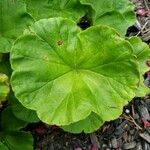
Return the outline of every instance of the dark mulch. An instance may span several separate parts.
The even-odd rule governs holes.
[[[137,20],[135,24],[131,27],[129,29],[127,33],[128,36],[137,36],[141,37],[141,39],[149,44],[150,40],[150,1],[148,0],[131,0],[135,5],[135,11],[137,18]]]
[[[116,120],[109,122],[105,123],[97,132],[90,134],[83,134],[85,133],[77,134],[73,134],[67,133],[63,131],[57,127],[50,127],[42,123],[36,124],[31,126],[30,128],[32,132],[35,139],[35,150],[129,150],[150,150],[150,95],[148,95],[143,98],[137,98],[133,99],[131,103],[125,107],[122,115]],[[141,37],[141,39],[149,44],[150,42],[150,2],[147,0],[132,0],[135,5],[135,11],[137,15],[137,22],[133,26],[129,28],[127,32],[127,36],[135,35]],[[85,22],[88,27],[89,23],[83,17],[79,25],[83,27]]]

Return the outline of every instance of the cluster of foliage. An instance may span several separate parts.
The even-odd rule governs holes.
[[[133,5],[127,0],[65,0],[61,1],[57,0],[0,0],[0,120],[0,149],[7,150],[18,150],[23,149],[28,150],[33,149],[33,140],[31,134],[23,130],[29,123],[41,121],[50,125],[58,125],[66,131],[77,133],[81,132],[90,133],[102,126],[105,121],[109,121],[115,119],[122,113],[122,109],[130,100],[136,96],[143,96],[150,91],[144,84],[143,74],[149,69],[145,62],[150,58],[150,50],[146,44],[141,41],[138,37],[125,38],[125,34],[128,27],[134,24],[135,20],[135,16],[133,10]]]

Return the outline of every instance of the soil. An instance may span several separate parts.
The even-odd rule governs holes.
[[[131,103],[124,107],[123,114],[119,118],[115,120],[110,122],[106,122],[99,130],[94,133],[90,134],[83,134],[85,133],[77,134],[73,134],[67,133],[62,130],[56,126],[49,126],[43,123],[34,124],[30,125],[30,129],[34,137],[35,141],[35,150],[129,150],[150,150],[150,95],[146,95],[145,97],[141,98],[134,98]],[[131,0],[135,5],[135,12],[137,16],[137,21],[133,26],[129,28],[127,32],[127,36],[135,35],[140,37],[144,41],[148,44],[150,44],[150,2],[147,0]],[[84,28],[90,25],[83,17],[79,24]]]

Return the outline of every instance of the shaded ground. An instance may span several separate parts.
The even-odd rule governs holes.
[[[31,125],[30,128],[35,138],[35,150],[128,150],[126,149],[133,150],[150,150],[150,97],[149,95],[142,98],[137,98],[132,101],[129,105],[124,107],[124,111],[122,115],[118,119],[108,123],[105,123],[102,128],[101,128],[96,132],[92,134],[80,134],[76,135],[67,133],[56,127],[50,127],[42,123]],[[129,28],[127,32],[127,36],[137,35],[141,37],[144,42],[150,43],[150,2],[147,0],[132,0],[135,5],[135,11],[137,15],[137,21],[135,25]],[[81,21],[84,27],[84,22],[88,24],[86,21]]]

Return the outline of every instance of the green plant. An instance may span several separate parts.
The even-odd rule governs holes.
[[[83,31],[78,28],[75,23],[67,19],[57,18],[52,18],[50,19],[44,19],[37,22],[30,27],[30,31],[26,34],[20,37],[14,44],[11,54],[11,61],[13,72],[11,80],[13,90],[16,96],[24,106],[30,109],[36,110],[40,119],[49,124],[65,125],[82,120],[94,112],[101,116],[104,121],[116,118],[121,114],[122,108],[128,101],[134,97],[134,92],[139,75],[138,72],[135,58],[132,54],[132,48],[128,42],[120,38],[113,29],[105,26],[95,26]],[[114,112],[110,114],[105,112],[106,109],[111,112]],[[94,36],[97,40],[90,38]]]
[[[135,37],[124,39],[125,33],[130,25],[134,24],[135,18],[132,4],[126,0],[105,0],[100,1],[88,0],[67,0],[63,1],[43,0],[0,0],[0,59],[0,93],[1,111],[0,115],[1,120],[0,127],[0,148],[5,149],[17,150],[22,149],[15,142],[19,139],[15,137],[17,135],[22,143],[26,146],[25,149],[32,149],[33,140],[30,133],[26,133],[23,129],[28,123],[37,122],[40,120],[50,125],[58,125],[65,130],[74,133],[84,132],[89,133],[99,128],[106,121],[112,120],[118,117],[122,112],[122,107],[136,96],[144,96],[149,90],[144,84],[143,74],[149,69],[145,62],[150,58],[150,50],[146,44],[142,42],[139,38]],[[86,31],[80,26],[84,18],[86,22],[89,22],[87,27]],[[8,122],[10,117],[12,124],[11,127]],[[4,103],[8,103],[6,109]]]
[[[18,119],[14,116],[12,111],[10,107],[8,107],[2,112],[1,116],[0,129],[0,149],[3,150],[21,150],[19,149],[26,150],[32,150],[33,148],[33,139],[31,134],[27,132],[25,132],[20,130],[25,127],[27,124],[27,122],[23,121],[22,121]]]

